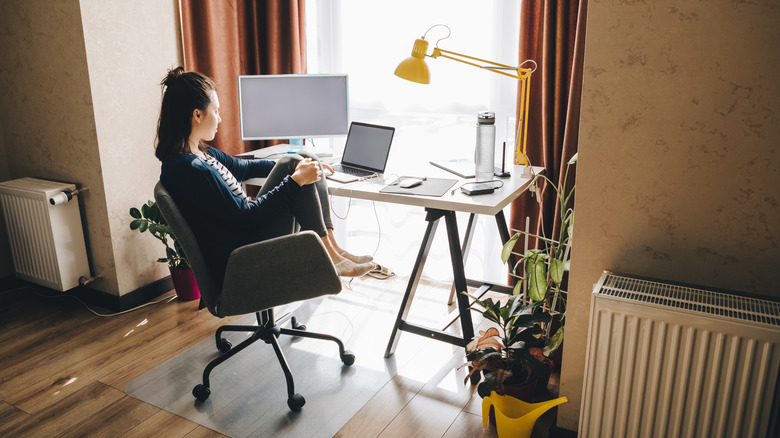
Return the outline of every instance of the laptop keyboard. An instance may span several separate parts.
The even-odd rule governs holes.
[[[367,171],[365,170],[347,166],[341,164],[332,165],[335,171],[355,176],[361,177],[365,177],[370,176],[374,174],[374,172]]]

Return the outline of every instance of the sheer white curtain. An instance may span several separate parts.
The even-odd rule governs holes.
[[[451,36],[439,43],[441,48],[510,65],[518,65],[518,50],[520,2],[515,0],[486,1],[480,0],[396,0],[383,2],[359,0],[310,0],[307,4],[307,44],[309,73],[345,73],[349,74],[351,115],[353,120],[384,122],[398,127],[403,136],[403,126],[413,127],[420,123],[426,124],[440,135],[458,140],[454,145],[473,150],[473,141],[464,141],[461,130],[472,131],[478,111],[495,111],[497,120],[497,141],[499,146],[508,134],[505,125],[509,118],[515,118],[517,80],[442,58],[426,60],[431,70],[431,85],[421,85],[397,78],[393,73],[398,63],[410,55],[413,42],[435,24],[446,24],[451,30]],[[447,36],[447,28],[437,27],[430,31],[426,38],[430,43],[429,54],[438,39]],[[449,136],[447,130],[456,131]]]
[[[507,122],[514,124],[517,89],[517,80],[443,58],[425,58],[431,70],[431,85],[422,85],[400,79],[393,74],[397,64],[410,55],[414,41],[436,24],[446,24],[452,35],[438,44],[441,48],[509,65],[518,65],[520,2],[516,0],[402,0],[384,1],[346,0],[308,0],[307,5],[307,61],[309,73],[345,73],[349,74],[350,116],[352,120],[395,126],[397,130],[387,168],[401,162],[405,168],[410,162],[424,163],[439,158],[471,158],[474,154],[476,114],[481,111],[495,111],[497,124],[497,164],[500,164],[501,143],[512,141],[512,127],[507,129]],[[379,248],[375,257],[379,263],[388,265],[401,275],[408,275],[425,227],[424,210],[415,208],[353,201],[333,198],[336,216],[349,211],[349,220],[337,225],[338,238],[356,251],[371,253]],[[505,281],[505,273],[499,258],[500,248],[494,220],[480,220],[467,267],[470,277]],[[446,242],[435,243],[426,268],[426,275],[440,281],[452,278]],[[446,28],[436,27],[427,34],[429,54],[437,41],[447,35]],[[344,143],[344,138],[332,140],[333,149],[339,153]],[[447,237],[442,227],[436,238],[441,240]],[[507,162],[512,163],[511,149],[507,154]],[[465,229],[466,219],[458,220]],[[409,239],[398,239],[403,234]]]

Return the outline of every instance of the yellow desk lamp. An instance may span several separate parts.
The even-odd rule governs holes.
[[[400,63],[395,71],[395,75],[406,80],[423,84],[430,84],[430,72],[424,58],[428,56],[434,58],[443,57],[517,79],[519,80],[520,115],[516,125],[515,148],[515,163],[530,167],[530,163],[526,153],[526,141],[529,104],[530,82],[531,75],[536,69],[536,63],[532,60],[526,60],[518,66],[514,67],[446,50],[438,48],[439,41],[448,38],[451,33],[449,27],[440,23],[428,29],[421,39],[416,39],[412,51],[412,55]],[[442,26],[448,29],[448,35],[438,40],[431,55],[426,54],[429,43],[424,39],[428,32],[438,26]],[[534,69],[522,68],[525,63],[532,63]],[[481,65],[471,61],[477,61],[488,65]]]

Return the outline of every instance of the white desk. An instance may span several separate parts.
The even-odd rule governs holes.
[[[502,243],[510,240],[509,230],[502,210],[524,192],[533,181],[533,176],[523,176],[523,166],[510,166],[511,177],[500,179],[505,183],[492,194],[467,196],[458,189],[464,183],[474,179],[460,179],[455,175],[426,163],[410,163],[408,172],[398,173],[403,176],[434,177],[458,179],[452,188],[441,197],[400,194],[380,193],[381,189],[394,180],[393,174],[386,173],[386,177],[348,183],[328,182],[330,195],[422,207],[426,209],[426,219],[428,223],[384,357],[392,356],[397,346],[401,330],[466,348],[474,334],[469,298],[460,292],[467,291],[468,281],[465,275],[464,264],[475,228],[477,214],[494,216]],[[462,332],[462,337],[440,330],[422,326],[406,321],[439,221],[445,219],[454,278],[454,286]],[[471,213],[464,240],[461,244],[458,231],[456,212]],[[478,295],[497,285],[480,283]],[[541,173],[544,168],[534,167],[534,173]]]
[[[385,357],[391,356],[397,347],[401,330],[466,348],[465,347],[474,336],[474,332],[468,297],[461,293],[467,290],[468,282],[465,275],[464,263],[476,224],[476,214],[490,215],[495,217],[502,244],[509,240],[509,233],[503,209],[527,189],[533,180],[531,176],[522,177],[522,166],[514,166],[510,169],[511,177],[503,179],[504,185],[491,194],[472,196],[468,196],[457,190],[451,195],[451,190],[441,197],[399,194],[379,193],[391,178],[384,182],[368,180],[343,184],[329,181],[329,192],[333,195],[345,197],[423,207],[427,211],[426,219],[428,223],[386,351]],[[445,219],[454,278],[454,286],[462,332],[462,338],[443,331],[422,326],[406,321],[431,246],[436,229],[441,218]],[[461,246],[457,225],[456,212],[470,213],[469,223],[464,240]],[[430,169],[418,176],[456,177],[451,174],[429,165]],[[479,294],[488,290],[495,285],[485,284],[480,286]],[[457,189],[462,183],[473,180],[459,179],[452,189]],[[534,168],[536,173],[542,172],[544,168]]]

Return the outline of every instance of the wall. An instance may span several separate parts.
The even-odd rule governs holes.
[[[0,278],[8,277],[13,274],[13,267],[8,238],[5,229],[4,215],[0,214]],[[10,168],[8,164],[8,155],[6,151],[4,136],[3,125],[2,120],[0,120],[0,181],[5,181],[11,179],[10,174]]]
[[[780,6],[771,1],[735,2],[731,1],[659,0],[652,2],[630,1],[589,1],[577,183],[577,201],[566,340],[560,390],[571,400],[559,409],[558,426],[573,430],[577,428],[592,286],[605,269],[657,278],[780,297],[780,278],[776,273],[780,252],[780,126],[776,106],[780,99],[780,86],[776,79],[780,67],[779,36]]]
[[[179,26],[177,0],[163,2],[152,0],[137,2],[94,0],[81,0],[80,4],[84,30],[89,78],[92,94],[99,152],[99,164],[106,193],[107,231],[115,265],[116,279],[120,293],[131,291],[169,274],[166,265],[157,263],[155,259],[166,256],[163,245],[149,234],[129,230],[129,208],[138,207],[153,198],[153,188],[159,178],[160,165],[154,154],[154,145],[161,93],[160,82],[168,70],[180,65]]]
[[[148,235],[130,234],[128,209],[150,198],[160,167],[152,158],[154,132],[160,96],[158,84],[166,69],[179,64],[180,54],[177,35],[178,13],[175,0],[133,2],[84,0],[34,1],[3,0],[0,4],[0,42],[5,59],[0,69],[0,119],[3,123],[5,141],[0,150],[7,155],[8,174],[0,174],[3,180],[29,176],[74,182],[90,189],[83,197],[88,242],[95,273],[105,277],[89,286],[109,294],[123,295],[166,275],[164,269],[153,261],[163,253],[161,245]],[[0,251],[7,255],[9,249],[0,242]]]

